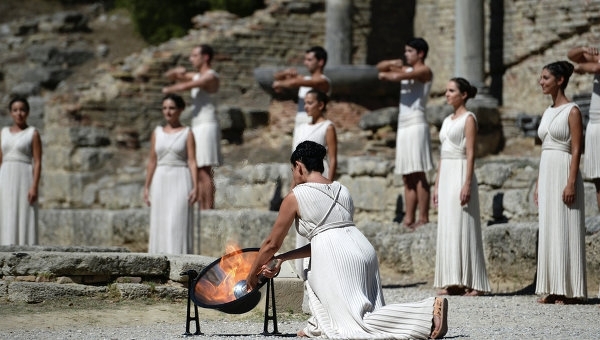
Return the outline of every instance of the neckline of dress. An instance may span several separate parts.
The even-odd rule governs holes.
[[[26,131],[31,127],[29,126],[25,127],[27,128],[15,132],[11,131],[11,127],[8,127],[8,132],[12,135],[14,135],[22,133]]]
[[[177,134],[183,131],[185,131],[186,127],[184,125],[180,130],[172,132],[166,132],[164,128],[165,127],[161,127],[162,132],[165,134],[170,135]]]

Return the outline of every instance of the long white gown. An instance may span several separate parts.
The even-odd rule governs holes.
[[[585,139],[585,151],[583,168],[583,172],[586,178],[594,179],[595,178],[600,178],[600,75],[596,74],[593,81],[593,89],[590,102],[589,115],[589,120],[586,128]]]
[[[485,257],[483,249],[477,179],[474,173],[471,180],[470,201],[464,206],[460,205],[460,193],[466,178],[467,171],[465,125],[467,116],[476,117],[471,111],[453,120],[453,115],[446,117],[440,130],[441,152],[441,159],[438,186],[438,224],[436,261],[434,287],[443,288],[450,286],[460,286],[484,292],[490,292],[490,287],[485,264]]]
[[[1,132],[2,162],[0,169],[0,245],[34,245],[38,243],[38,207],[37,202],[31,206],[28,201],[28,192],[33,182],[33,166],[32,141],[35,128],[30,126],[24,130],[16,133],[11,133],[9,127],[4,127]]]
[[[395,173],[405,175],[417,172],[426,172],[433,169],[433,162],[431,153],[429,125],[426,119],[425,109],[432,82],[423,83],[417,80],[408,79],[401,82],[401,87],[396,144]]]
[[[431,333],[434,297],[417,302],[385,305],[381,286],[377,256],[373,247],[363,234],[355,226],[353,221],[354,205],[347,188],[336,182],[331,184],[308,183],[297,185],[293,190],[297,200],[300,218],[296,222],[297,231],[311,241],[311,264],[305,284],[307,291],[312,315],[303,331],[310,337],[357,339],[426,339]]]
[[[221,133],[220,126],[217,115],[216,100],[215,95],[209,93],[199,88],[193,88],[191,91],[192,104],[191,109],[192,118],[191,123],[196,145],[196,163],[199,168],[206,166],[216,167],[222,165],[221,140]],[[209,70],[209,72],[218,77],[218,74],[213,70]],[[193,79],[196,80],[201,76],[199,72]]]
[[[543,142],[539,168],[538,187],[539,225],[539,237],[536,294],[549,294],[564,295],[569,298],[587,298],[586,271],[584,193],[583,181],[580,172],[577,176],[575,202],[570,206],[565,205],[562,200],[562,194],[567,182],[571,157],[571,136],[568,121],[570,111],[576,104],[568,103],[555,108],[551,107],[547,108],[542,117],[538,130],[538,135]]]
[[[193,205],[188,204],[188,196],[193,186],[187,158],[187,138],[190,131],[188,127],[174,133],[165,133],[160,126],[155,129],[155,145],[157,156],[157,166],[151,182],[150,195],[151,207],[150,220],[149,253],[156,254],[160,253],[167,254],[188,254],[193,252]]]
[[[326,135],[328,127],[333,124],[329,119],[315,124],[309,123],[298,125],[295,131],[296,131],[293,137],[293,151],[301,142],[309,140],[317,143],[327,148],[326,141]],[[295,270],[302,279],[307,279],[304,273],[308,266],[309,258],[297,259],[295,262]],[[304,237],[297,233],[296,236],[296,248],[300,248],[309,243],[308,240]],[[324,166],[323,176],[328,177],[329,166],[326,157],[323,162]]]

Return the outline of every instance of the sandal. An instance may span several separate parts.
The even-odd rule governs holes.
[[[560,304],[562,302],[557,302],[560,300],[558,295],[551,294],[539,299],[538,298],[537,302],[543,304],[556,304],[556,303]]]
[[[431,339],[438,339],[442,338],[446,335],[448,328],[447,322],[448,306],[448,301],[446,298],[442,298],[436,297],[435,299],[433,313],[432,330],[430,336]],[[438,324],[435,323],[436,317],[438,321]]]

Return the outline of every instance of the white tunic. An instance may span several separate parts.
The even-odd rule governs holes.
[[[28,200],[28,193],[33,183],[33,165],[32,141],[35,128],[31,126],[22,131],[11,134],[9,127],[4,127],[1,132],[2,162],[0,169],[0,245],[33,245],[38,243],[38,220],[37,216],[38,208],[37,202],[30,206]]]
[[[585,151],[583,168],[583,172],[586,177],[591,179],[600,178],[600,74],[594,75],[593,86],[589,110],[589,120],[586,128],[585,137]]]
[[[538,187],[539,225],[539,235],[536,294],[548,294],[565,295],[566,297],[587,298],[586,273],[584,192],[582,176],[578,174],[576,180],[575,202],[570,206],[565,205],[562,200],[562,194],[567,182],[571,158],[571,136],[568,121],[569,114],[575,103],[568,103],[555,108],[551,107],[547,108],[542,117],[538,130],[538,135],[543,142],[539,168]]]
[[[218,166],[222,164],[222,158],[220,140],[221,142],[221,132],[216,109],[216,99],[214,95],[196,87],[191,89],[192,106],[191,109],[192,118],[191,122],[192,130],[194,134],[196,151],[196,162],[198,167],[211,166]],[[200,73],[194,75],[193,81],[201,77]],[[209,70],[209,72],[218,77],[218,74],[213,70]]]
[[[174,133],[165,133],[160,126],[155,129],[155,147],[157,155],[157,166],[153,176],[150,191],[151,210],[150,219],[149,253],[180,254],[190,254],[193,250],[193,205],[188,204],[188,196],[193,186],[187,158],[187,139],[190,131],[187,127]]]
[[[433,163],[431,153],[429,126],[426,119],[425,112],[425,108],[432,82],[423,83],[417,80],[411,79],[401,81],[400,104],[396,142],[396,146],[395,173],[404,175],[419,172],[425,172],[433,169]]]
[[[297,231],[311,241],[311,264],[306,284],[312,315],[304,331],[309,337],[355,339],[426,339],[431,332],[434,297],[417,302],[389,305],[385,305],[381,286],[377,256],[372,245],[353,223],[354,206],[347,188],[336,182],[330,184],[306,183],[295,186],[293,191],[297,199],[300,217],[297,221]]]
[[[467,116],[476,117],[471,111],[456,119],[452,119],[453,115],[446,117],[440,130],[441,152],[441,160],[438,184],[438,225],[434,287],[443,288],[450,286],[460,286],[488,293],[490,289],[485,263],[485,257],[483,249],[477,179],[474,173],[471,179],[470,200],[464,207],[460,205],[460,193],[466,179],[467,166],[464,128]]]

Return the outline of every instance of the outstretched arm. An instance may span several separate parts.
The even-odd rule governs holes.
[[[412,68],[405,66],[401,68],[388,71],[380,72],[377,77],[382,80],[397,82],[407,79],[413,79],[418,80],[422,82],[428,82],[433,78],[433,74],[430,68],[424,65]]]
[[[290,192],[284,199],[281,205],[278,216],[268,237],[263,242],[246,279],[248,288],[252,289],[256,287],[258,283],[258,279],[257,275],[260,273],[262,266],[272,260],[275,254],[280,248],[297,214],[298,208],[297,200],[293,192]]]
[[[599,61],[599,52],[597,48],[591,47],[582,46],[573,48],[569,51],[567,55],[570,60],[576,63],[597,62]]]
[[[322,77],[310,78],[305,79],[302,75],[297,75],[296,77],[292,77],[282,80],[278,80],[274,81],[272,87],[277,91],[282,89],[286,89],[298,88],[302,86],[313,88],[328,94],[330,85],[326,78]]]
[[[397,71],[401,70],[404,65],[404,64],[402,59],[393,59],[391,60],[384,60],[378,63],[376,66],[379,72],[384,72]]]
[[[215,74],[211,72],[206,73],[201,75],[198,79],[194,80],[192,79],[185,81],[169,86],[163,88],[162,91],[164,93],[171,93],[189,90],[193,88],[200,88],[205,91],[209,93],[214,93],[218,91],[219,87],[219,78]]]

